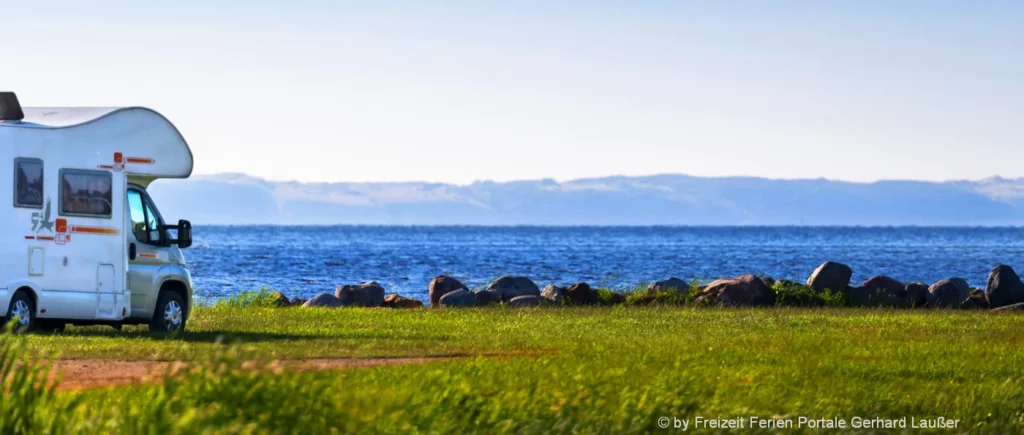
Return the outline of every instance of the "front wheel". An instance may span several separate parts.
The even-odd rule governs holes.
[[[165,291],[160,294],[153,317],[150,324],[150,331],[158,333],[180,333],[185,331],[186,322],[187,318],[184,303],[180,295],[175,292]]]
[[[25,291],[18,291],[12,298],[4,320],[8,322],[14,321],[14,332],[24,332],[33,328],[36,320],[35,304]]]

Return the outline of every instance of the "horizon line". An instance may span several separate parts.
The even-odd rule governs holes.
[[[711,176],[695,175],[683,173],[658,173],[643,175],[625,175],[617,174],[601,176],[565,179],[561,180],[551,177],[517,179],[500,181],[491,179],[475,180],[469,183],[460,183],[440,181],[411,180],[407,181],[303,181],[296,179],[273,179],[241,172],[216,172],[210,173],[192,174],[189,178],[213,177],[222,176],[238,176],[247,177],[273,183],[326,184],[437,184],[463,187],[486,183],[501,184],[528,182],[553,182],[559,184],[600,180],[614,178],[648,178],[668,176],[675,176],[705,179],[749,179],[771,181],[819,181],[867,185],[885,182],[910,182],[940,184],[964,182],[976,183],[986,181],[1013,181],[1024,180],[1024,176],[1020,177],[1006,177],[998,175],[974,179],[963,178],[959,179],[931,180],[904,178],[882,178],[869,181],[857,181],[823,177],[810,177],[776,178],[752,175],[729,175]]]

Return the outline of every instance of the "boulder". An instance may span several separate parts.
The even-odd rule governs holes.
[[[403,297],[397,294],[391,294],[384,298],[383,303],[383,307],[396,308],[421,308],[425,305],[421,301],[411,298]]]
[[[930,286],[928,290],[930,294],[930,306],[949,308],[958,308],[970,295],[971,290],[965,279],[953,278],[945,279],[938,281]]]
[[[269,298],[275,307],[286,307],[291,305],[289,298],[280,291],[273,291],[269,296]]]
[[[357,285],[341,285],[336,288],[335,296],[346,306],[373,307],[383,306],[385,290],[381,285],[374,281],[370,281],[365,283]]]
[[[1010,266],[1002,265],[998,265],[990,272],[985,292],[988,302],[992,308],[996,308],[1017,303],[1024,302],[1024,284],[1016,273]]]
[[[849,305],[857,307],[902,307],[906,306],[906,298],[902,295],[903,291],[902,287],[899,295],[884,288],[861,286],[859,287],[848,287],[847,292],[847,298]]]
[[[478,290],[473,292],[476,299],[475,300],[476,305],[482,306],[501,303],[503,301],[501,293],[495,290]]]
[[[885,292],[896,296],[905,297],[906,295],[905,291],[906,285],[899,281],[887,276],[879,275],[870,278],[862,284],[862,286],[870,289],[881,290]]]
[[[470,307],[476,305],[476,295],[473,293],[463,288],[447,293],[439,299],[438,304],[443,307]]]
[[[528,278],[523,276],[518,276],[506,275],[497,279],[488,285],[487,290],[495,290],[501,293],[503,300],[508,301],[515,297],[531,295],[532,296],[540,296],[540,290],[536,284]]]
[[[767,287],[761,279],[754,275],[743,275],[737,278],[716,280],[709,284],[697,297],[695,301],[701,303],[718,303],[730,306],[764,306],[773,305],[775,301],[775,293]]]
[[[563,287],[557,286],[553,284],[550,284],[544,288],[540,295],[550,302],[557,304],[561,304],[564,300],[566,289]]]
[[[986,293],[980,290],[975,290],[970,292],[969,296],[958,306],[962,309],[990,309],[990,304],[986,297]]]
[[[302,306],[303,308],[316,307],[324,307],[335,308],[343,306],[342,302],[335,295],[327,293],[321,293],[306,301]]]
[[[648,286],[647,292],[650,293],[674,291],[677,292],[689,292],[689,284],[681,279],[674,277],[672,277],[666,280],[656,281]]]
[[[826,288],[835,292],[840,292],[846,289],[849,285],[852,274],[852,270],[848,265],[830,261],[822,264],[816,269],[812,273],[808,279],[806,286],[818,292],[823,292]]]
[[[918,308],[928,306],[931,298],[931,294],[929,291],[929,286],[926,284],[918,282],[914,282],[906,285],[904,289],[904,293],[906,298],[907,307]]]
[[[1024,302],[1019,303],[1007,305],[992,309],[992,311],[1024,311]]]
[[[511,299],[508,303],[508,307],[533,307],[540,306],[546,299],[538,295],[525,295],[523,296],[518,296]]]
[[[428,290],[429,300],[431,306],[437,306],[441,297],[451,292],[461,289],[465,289],[464,285],[456,279],[445,275],[441,275],[431,280]]]
[[[290,304],[292,306],[301,306],[307,302],[307,299],[306,299],[298,297],[291,299]]]
[[[585,282],[581,282],[569,286],[565,291],[564,296],[567,302],[574,305],[588,305],[598,303],[598,296],[597,291],[593,289],[590,285]]]
[[[769,288],[773,287],[776,282],[774,278],[766,276],[763,276],[759,278],[764,282],[765,286],[769,287]]]

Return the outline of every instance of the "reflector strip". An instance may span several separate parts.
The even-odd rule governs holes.
[[[99,234],[102,235],[115,235],[119,233],[118,229],[114,228],[102,227],[78,226],[72,225],[70,227],[70,232],[75,233]]]

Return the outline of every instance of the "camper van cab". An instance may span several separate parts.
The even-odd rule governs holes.
[[[0,91],[0,167],[10,168],[12,176],[0,177],[0,191],[11,196],[9,212],[2,214],[3,240],[0,244],[0,303],[6,321],[14,320],[19,329],[38,327],[60,329],[67,324],[106,324],[115,325],[148,323],[152,331],[167,332],[183,331],[192,305],[192,281],[181,250],[191,245],[191,224],[183,219],[172,225],[165,221],[145,189],[159,178],[189,178],[194,162],[190,149],[178,130],[160,114],[147,108],[21,108],[14,93]]]

